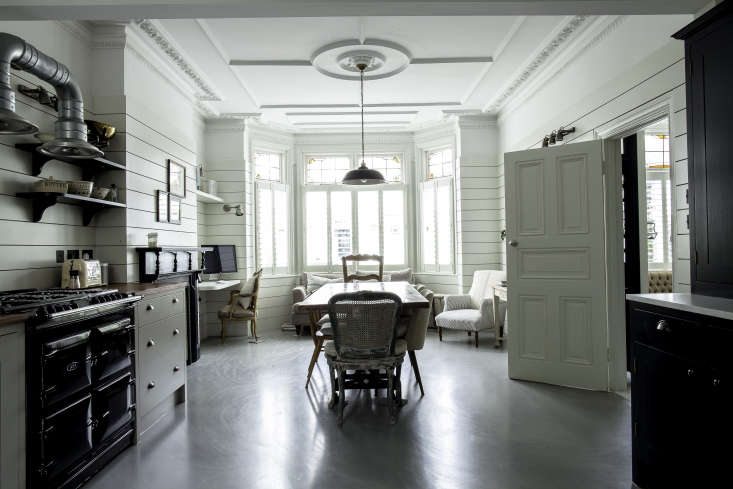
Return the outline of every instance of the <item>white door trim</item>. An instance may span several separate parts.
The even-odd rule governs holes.
[[[666,116],[672,122],[671,105],[671,91],[645,104],[602,126],[600,130],[595,130],[595,137],[605,139],[606,171],[605,179],[606,199],[606,244],[607,248],[608,320],[609,329],[608,333],[610,361],[609,366],[609,385],[611,391],[623,391],[627,390],[626,365],[626,349],[624,275],[624,267],[619,265],[623,263],[623,234],[621,208],[621,164],[620,145],[616,143],[622,138],[635,133],[644,127]],[[674,165],[670,165],[670,177],[674,182]],[[675,235],[675,219],[672,219],[672,235]],[[673,248],[672,256],[676,256]],[[672,153],[670,160],[674,161]],[[609,263],[617,266],[610,267]]]

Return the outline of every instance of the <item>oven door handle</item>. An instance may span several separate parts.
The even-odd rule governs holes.
[[[130,318],[125,318],[123,319],[99,326],[95,328],[99,333],[103,334],[107,334],[115,332],[124,329],[128,329],[129,326],[131,326],[131,322]]]
[[[115,384],[119,382],[128,377],[132,377],[130,372],[127,372],[111,380],[100,386],[94,388],[95,393],[96,392],[100,392],[105,390]]]
[[[90,335],[90,331],[84,331],[77,334],[46,343],[44,345],[45,352],[43,356],[47,358],[54,355],[58,352],[69,347],[88,341]]]

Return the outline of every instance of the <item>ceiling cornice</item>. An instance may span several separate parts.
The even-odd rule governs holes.
[[[217,90],[211,86],[173,43],[169,36],[165,31],[157,22],[147,19],[133,20],[133,25],[147,37],[163,55],[164,59],[176,66],[182,76],[195,90],[195,97],[200,101],[221,101],[222,99]]]
[[[560,28],[556,31],[552,37],[545,45],[534,57],[502,91],[484,107],[483,111],[494,113],[498,112],[509,100],[514,94],[518,92],[559,49],[570,40],[577,31],[586,25],[591,18],[583,15],[577,15],[569,18],[567,22]]]

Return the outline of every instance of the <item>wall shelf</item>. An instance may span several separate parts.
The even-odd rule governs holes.
[[[223,199],[220,197],[213,194],[207,193],[200,190],[194,190],[197,196],[197,200],[200,202],[209,203],[223,203]]]
[[[33,222],[40,222],[46,209],[58,203],[62,203],[80,206],[83,208],[83,225],[88,226],[95,214],[101,210],[108,208],[127,208],[126,204],[66,193],[44,192],[21,192],[16,194],[17,197],[31,199],[33,204]]]
[[[32,175],[39,176],[45,164],[49,161],[56,160],[75,165],[82,169],[83,180],[92,180],[95,175],[102,171],[111,170],[125,170],[126,166],[101,157],[85,159],[75,159],[47,156],[35,150],[42,144],[38,143],[17,143],[15,146],[17,149],[31,153],[32,163]]]

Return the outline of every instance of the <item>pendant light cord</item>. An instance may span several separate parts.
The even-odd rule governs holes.
[[[364,69],[360,69],[360,82],[361,104],[361,135],[362,157],[362,164],[366,163],[365,162],[365,158],[364,156],[365,152],[364,129]]]

